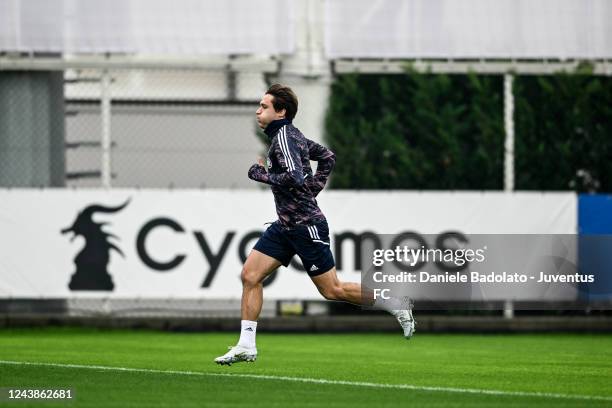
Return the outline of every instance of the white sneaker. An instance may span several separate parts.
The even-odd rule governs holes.
[[[214,359],[215,363],[222,365],[230,365],[233,363],[244,361],[247,362],[254,362],[257,357],[257,350],[255,347],[251,348],[244,347],[239,345],[234,346],[228,346],[229,351],[223,355]]]
[[[412,312],[412,308],[413,306],[411,302],[406,310],[394,310],[393,313],[396,318],[400,324],[402,328],[406,339],[410,339],[413,335],[415,331],[416,322],[413,317]]]

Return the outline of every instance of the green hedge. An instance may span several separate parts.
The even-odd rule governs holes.
[[[573,190],[581,192],[612,192],[612,78],[581,75],[558,75],[549,77],[522,77],[515,82],[516,188],[527,190]]]
[[[337,161],[331,188],[384,189],[503,189],[503,77],[490,75],[439,75],[410,72],[404,75],[338,75],[333,82],[326,122],[326,141],[337,154]],[[601,77],[560,75],[549,77],[518,77],[515,81],[516,111],[516,188],[541,190],[592,189],[594,182],[588,185],[575,174],[590,174],[600,182],[599,188],[610,192],[610,159],[611,113],[612,80]]]

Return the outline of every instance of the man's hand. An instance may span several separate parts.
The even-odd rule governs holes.
[[[259,157],[258,160],[259,165],[260,165],[265,168],[266,168],[266,162],[264,158],[263,157]]]
[[[258,164],[253,164],[250,168],[248,172],[248,177],[253,180],[266,183],[268,182],[268,174],[266,171],[265,167],[260,163]],[[260,160],[261,162],[261,157]]]

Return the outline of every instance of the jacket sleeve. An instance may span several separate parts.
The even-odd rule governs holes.
[[[271,148],[271,154],[274,154],[282,170],[280,173],[268,173],[261,165],[253,165],[249,171],[249,177],[254,180],[268,184],[283,186],[300,186],[304,184],[304,176],[302,166],[302,162],[299,147],[293,139],[287,136],[285,132],[281,132],[273,140]]]
[[[310,159],[318,162],[316,174],[314,176],[311,180],[307,180],[307,185],[316,197],[324,187],[335,165],[335,154],[327,148],[313,141],[308,140],[308,146]]]

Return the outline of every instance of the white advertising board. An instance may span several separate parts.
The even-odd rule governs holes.
[[[33,297],[37,298],[96,297],[239,298],[241,293],[240,273],[243,261],[265,228],[264,223],[276,220],[273,198],[269,191],[239,190],[176,190],[172,191],[119,189],[105,190],[58,190],[0,189],[0,297]],[[329,221],[331,242],[341,279],[359,282],[360,272],[354,254],[359,235],[367,231],[381,235],[408,232],[420,234],[440,234],[447,231],[457,231],[467,234],[576,234],[576,195],[571,193],[496,193],[323,191],[318,202]],[[305,272],[298,270],[299,262],[295,256],[295,266],[281,267],[264,289],[267,299],[321,299]]]

